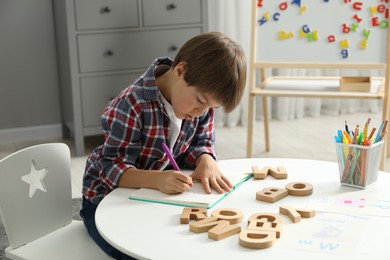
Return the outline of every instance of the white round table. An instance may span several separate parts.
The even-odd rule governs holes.
[[[180,224],[180,216],[184,207],[130,200],[129,196],[135,189],[117,188],[103,199],[96,212],[96,224],[100,233],[110,244],[129,255],[141,259],[164,259],[168,260],[181,259],[291,259],[390,259],[388,244],[390,240],[390,173],[379,172],[377,183],[364,190],[340,185],[338,167],[336,162],[295,159],[265,158],[263,159],[247,159],[225,160],[219,162],[220,169],[236,169],[238,174],[251,171],[252,166],[262,167],[267,166],[275,167],[283,166],[288,174],[288,179],[275,179],[270,175],[264,180],[250,179],[239,187],[211,209],[207,210],[209,216],[213,210],[224,208],[233,208],[244,212],[244,219],[241,223],[241,230],[246,229],[248,217],[256,213],[279,213],[279,206],[285,205],[297,208],[313,209],[317,211],[315,218],[302,218],[301,222],[293,223],[286,215],[281,215],[283,223],[283,231],[281,237],[277,239],[272,247],[265,249],[248,249],[239,245],[239,234],[217,241],[208,238],[207,232],[199,234],[191,232],[188,224]],[[274,203],[270,203],[256,200],[256,192],[268,187],[284,188],[290,182],[306,182],[313,185],[313,194],[308,196],[288,196]]]

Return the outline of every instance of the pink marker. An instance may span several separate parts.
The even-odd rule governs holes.
[[[168,146],[164,143],[162,143],[162,146],[164,150],[167,155],[170,162],[173,166],[176,171],[180,171],[180,169],[177,164]]]

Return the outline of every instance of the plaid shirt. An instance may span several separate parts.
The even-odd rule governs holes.
[[[105,142],[94,150],[88,157],[83,182],[83,194],[88,200],[97,205],[107,194],[118,186],[118,182],[121,176],[127,169],[132,168],[157,170],[169,159],[162,149],[162,143],[168,143],[169,129],[170,120],[164,107],[161,94],[156,85],[156,79],[154,75],[154,70],[157,65],[164,64],[172,66],[172,61],[168,58],[159,58],[154,61],[144,74],[130,86],[122,91],[119,96],[109,102],[103,113],[100,122],[105,135]],[[210,109],[207,113],[191,120],[183,120],[180,132],[173,149],[173,154],[178,164],[186,168],[194,168],[196,158],[205,152],[216,158],[214,147],[215,134],[214,129],[214,109]]]

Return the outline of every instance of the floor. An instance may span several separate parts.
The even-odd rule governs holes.
[[[307,117],[299,119],[283,121],[271,120],[270,123],[271,151],[265,153],[263,126],[263,121],[256,121],[253,146],[253,157],[296,158],[300,158],[331,161],[337,161],[335,150],[334,139],[338,129],[343,129],[345,120],[347,120],[350,127],[354,127],[358,124],[362,127],[369,116],[371,119],[370,128],[374,127],[378,128],[381,122],[381,114],[356,113],[336,116]],[[235,127],[216,127],[216,149],[219,155],[219,159],[246,158],[247,129],[244,125]],[[72,140],[54,139],[48,140],[40,140],[28,142],[13,142],[0,144],[0,159],[20,149],[40,143],[49,142],[65,142],[73,152],[74,148],[74,144]],[[81,197],[81,182],[85,164],[86,156],[78,157],[72,155],[72,194],[74,198]],[[102,142],[102,136],[86,138],[86,153],[90,152],[96,146]],[[385,159],[384,170],[390,172],[390,158]]]

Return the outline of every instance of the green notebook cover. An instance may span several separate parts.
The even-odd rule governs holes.
[[[250,179],[254,175],[251,173],[245,173],[236,181],[233,189],[229,192],[222,194],[218,194],[214,190],[212,194],[206,194],[200,182],[195,182],[192,188],[188,191],[183,193],[170,195],[160,192],[159,190],[143,188],[138,190],[134,192],[130,195],[129,199],[133,200],[151,202],[158,203],[181,206],[185,207],[204,208],[209,209],[213,207],[222,200],[232,193],[243,183]]]

